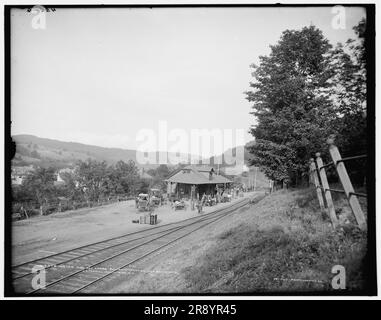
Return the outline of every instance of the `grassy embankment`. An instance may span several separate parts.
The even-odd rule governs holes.
[[[367,243],[366,233],[359,230],[345,199],[340,195],[333,195],[336,209],[341,224],[337,230],[333,230],[326,215],[321,213],[314,188],[294,191],[282,190],[274,193],[263,200],[252,208],[253,213],[246,222],[220,235],[216,245],[199,258],[195,266],[183,270],[183,274],[189,285],[190,291],[199,292],[285,292],[327,291],[332,290],[331,281],[334,276],[331,270],[334,265],[340,264],[346,268],[346,290],[362,290],[364,285],[363,260],[366,253]],[[362,206],[366,210],[365,201],[361,201]]]

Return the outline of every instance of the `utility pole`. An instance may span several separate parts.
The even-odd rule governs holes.
[[[258,167],[255,167],[255,171],[254,182],[254,191],[256,191],[256,185],[257,173]]]

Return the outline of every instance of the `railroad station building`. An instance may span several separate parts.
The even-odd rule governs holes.
[[[211,166],[199,165],[190,165],[173,171],[166,180],[167,186],[167,195],[175,195],[179,198],[190,198],[191,196],[192,186],[195,190],[195,195],[201,197],[204,193],[208,195],[212,195],[216,194],[218,189],[226,190],[231,187],[233,181],[220,174]]]

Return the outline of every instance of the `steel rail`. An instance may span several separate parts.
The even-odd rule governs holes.
[[[89,283],[70,293],[73,294],[77,293],[80,291],[102,280],[120,270],[136,262],[145,258],[153,253],[157,252],[163,248],[185,237],[192,233],[193,233],[204,227],[221,219],[225,217],[233,212],[238,209],[250,203],[251,202],[248,202],[237,208],[233,209],[227,213],[223,214],[217,218],[207,223],[202,225],[194,230],[191,231],[172,240],[158,247],[127,263],[122,266],[115,269],[106,274],[101,277],[96,279]]]
[[[115,258],[121,255],[133,250],[141,247],[145,245],[146,244],[161,238],[167,235],[175,232],[183,228],[185,228],[194,224],[205,221],[203,220],[205,219],[197,221],[196,221],[190,224],[180,227],[169,230],[163,232],[167,232],[162,235],[153,239],[150,239],[142,243],[136,245],[120,252],[114,254],[102,260],[85,267],[82,269],[73,273],[69,274],[54,281],[46,285],[45,288],[49,287],[55,284],[73,276],[79,273],[83,272],[96,266],[100,264]],[[31,291],[27,292],[27,294],[33,293],[38,291],[42,289],[36,289]],[[212,220],[213,217],[208,218]],[[98,252],[94,252],[92,254],[96,253]],[[75,259],[79,259],[81,258],[77,258]]]
[[[148,232],[155,229],[164,228],[171,225],[177,224],[181,224],[188,221],[193,220],[202,219],[227,209],[228,208],[221,208],[206,214],[199,216],[188,218],[183,220],[170,223],[154,227],[150,227],[143,229],[145,230],[140,230],[122,235],[102,240],[92,243],[77,247],[56,253],[39,258],[24,262],[17,265],[12,266],[12,269],[18,268],[43,260],[52,258],[63,254],[72,252],[76,250],[79,250],[91,247],[96,245],[105,243],[111,241],[120,239],[131,236],[136,234]],[[233,206],[240,202],[240,200],[230,206]]]
[[[98,253],[102,251],[108,250],[114,248],[118,246],[124,245],[134,241],[140,240],[148,237],[168,231],[168,230],[164,230],[146,235],[141,237],[128,240],[120,243],[114,244],[104,248],[98,249],[93,250],[93,251],[69,258],[58,263],[55,263],[51,265],[45,266],[44,270],[45,270],[70,262],[74,260],[80,259],[90,255]],[[13,281],[16,280],[23,278],[32,274],[34,273],[32,271],[15,277],[13,277]],[[41,263],[41,261],[51,259],[49,258],[42,258],[36,261]],[[181,226],[177,226],[179,227],[173,227],[169,229],[170,230],[181,228]],[[58,255],[64,255],[67,253],[58,253]],[[78,250],[82,250],[80,249],[73,249],[71,252]],[[27,263],[30,264],[32,263]]]
[[[78,255],[73,257],[51,265],[46,266],[45,270],[55,267],[74,260],[80,259],[87,256],[94,254],[120,246],[127,244],[134,241],[140,240],[146,238],[171,230],[181,229],[183,227],[192,224],[183,224],[187,220],[198,218],[195,222],[203,221],[212,218],[216,214],[229,208],[221,208],[206,215],[195,217],[177,222],[173,223],[174,224],[178,224],[178,226],[170,227],[169,229],[165,229],[161,231],[156,232],[145,235],[138,238],[131,239],[103,248],[94,250],[90,252]],[[67,253],[75,252],[84,248],[82,247],[62,252],[54,254],[25,264],[29,264],[39,262],[50,259],[55,256],[63,255]],[[17,280],[33,274],[32,270],[31,272],[23,274],[13,278],[13,280]],[[142,233],[156,229],[155,227],[153,228],[149,228],[136,232],[138,233]],[[116,240],[120,238],[115,239],[108,239],[103,241],[102,244]],[[101,244],[98,242],[87,246],[90,247]],[[131,233],[121,237],[127,237],[136,233]],[[167,224],[159,227],[169,226],[171,224]],[[208,216],[213,213],[214,215]],[[230,207],[232,207],[236,204],[234,204]]]
[[[63,281],[64,280],[74,276],[78,274],[88,270],[98,265],[115,258],[135,249],[142,247],[147,244],[151,242],[164,237],[168,235],[176,232],[181,229],[184,229],[198,223],[214,219],[213,221],[222,217],[250,203],[249,199],[245,199],[234,204],[230,207],[226,208],[221,208],[219,213],[208,217],[204,219],[200,219],[196,221],[186,225],[174,228],[172,228],[176,230],[171,230],[160,236],[149,240],[118,253],[104,259],[82,269],[67,275],[52,282],[46,285],[45,288],[49,287]],[[27,294],[35,293],[44,289],[36,289],[31,291],[27,292]],[[222,211],[228,211],[226,212],[220,213]]]

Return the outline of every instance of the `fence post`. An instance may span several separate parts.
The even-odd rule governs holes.
[[[327,203],[328,211],[333,227],[335,229],[338,223],[338,222],[332,198],[331,193],[329,190],[329,186],[323,162],[321,156],[320,158],[320,153],[316,153],[316,161],[320,176],[322,184],[324,195]]]
[[[318,199],[320,207],[322,212],[325,212],[325,208],[324,201],[320,184],[318,174],[315,163],[313,158],[311,158],[310,161],[310,169],[311,183],[315,184]]]
[[[20,212],[21,210],[22,214],[23,212],[26,217],[27,220],[29,217],[27,213],[27,210],[23,207],[25,206],[21,206]]]
[[[342,185],[348,200],[353,213],[359,226],[363,230],[367,230],[367,225],[365,217],[358,200],[357,196],[353,194],[354,190],[352,184],[337,146],[334,145],[334,141],[331,138],[326,141],[329,145],[329,151]]]
[[[312,157],[310,160],[309,175],[309,186],[314,185],[315,185],[314,183],[313,170],[311,165],[312,161],[314,161]]]

